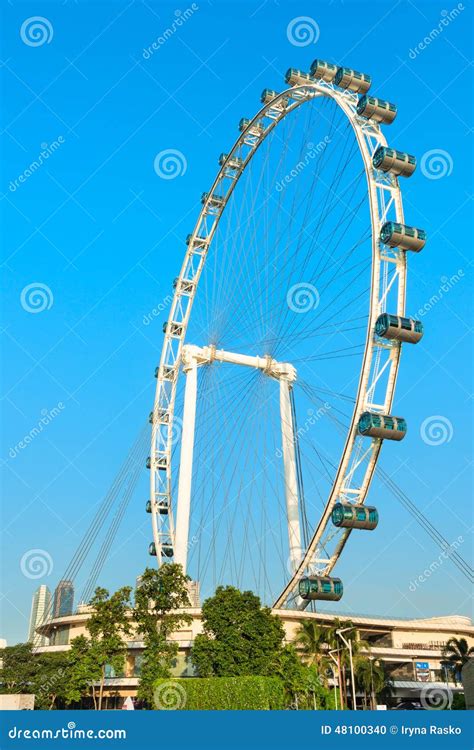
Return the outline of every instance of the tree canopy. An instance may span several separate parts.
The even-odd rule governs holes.
[[[259,597],[249,591],[242,592],[231,586],[219,586],[214,596],[205,601],[202,607],[203,633],[196,636],[192,652],[192,661],[201,677],[218,676],[270,675],[275,669],[283,647],[284,631],[281,621],[266,607],[262,607]]]

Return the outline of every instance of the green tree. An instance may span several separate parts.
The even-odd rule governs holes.
[[[326,687],[317,667],[303,664],[293,644],[289,644],[283,648],[279,656],[275,672],[283,682],[287,696],[287,703],[292,708],[300,710],[334,709],[334,701],[330,690]]]
[[[147,568],[141,577],[141,582],[135,594],[134,618],[138,633],[142,635],[145,644],[138,690],[138,697],[152,708],[154,686],[157,679],[169,677],[174,660],[178,652],[178,642],[169,640],[172,633],[184,625],[192,623],[192,617],[181,610],[190,606],[187,584],[190,578],[183,573],[181,565],[168,563],[157,569]]]
[[[306,619],[301,622],[296,634],[295,643],[297,647],[301,650],[305,663],[309,666],[316,666],[319,674],[327,682],[327,673],[329,665],[329,659],[328,652],[331,644],[332,634],[329,628],[320,625],[313,619]]]
[[[34,656],[35,677],[34,679],[35,709],[51,710],[55,707],[58,700],[65,700],[65,687],[67,683],[69,663],[68,652],[64,651],[65,652],[39,653]]]
[[[96,662],[100,667],[99,691],[97,703],[98,710],[102,709],[103,692],[106,675],[106,666],[110,665],[117,673],[123,670],[127,648],[124,637],[130,634],[131,628],[129,613],[130,609],[130,603],[131,587],[123,587],[111,595],[105,588],[97,588],[90,602],[93,611],[86,625],[91,637],[91,642],[90,646]]]
[[[373,659],[358,655],[354,661],[354,668],[356,684],[359,689],[364,693],[364,708],[376,709],[376,696],[380,694],[386,686],[386,677],[383,665],[379,660]]]
[[[455,682],[461,681],[461,669],[474,654],[474,647],[469,647],[467,640],[463,638],[458,639],[453,637],[448,640],[443,648],[442,654],[443,660],[442,665],[446,667],[453,675]]]
[[[2,664],[0,671],[0,676],[1,690],[5,693],[33,693],[32,686],[35,680],[36,668],[34,661],[33,648],[31,643],[20,643],[0,650],[0,657]]]
[[[92,696],[95,709],[97,709],[97,697],[95,687],[95,683],[100,682],[102,674],[102,669],[96,654],[97,647],[92,640],[84,636],[78,636],[71,641],[71,647],[68,653],[68,663],[64,688],[64,700],[66,704],[76,703],[80,701],[82,697],[89,695]]]
[[[219,586],[214,596],[205,601],[202,608],[203,633],[196,637],[192,651],[191,658],[201,677],[217,676],[272,675],[281,652],[284,638],[284,630],[280,619],[272,614],[270,608],[262,607],[259,597],[249,591],[242,592],[231,586],[224,587]]]

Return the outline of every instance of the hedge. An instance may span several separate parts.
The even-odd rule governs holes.
[[[285,708],[287,702],[283,683],[279,677],[242,676],[240,677],[182,678],[172,679],[160,679],[155,682],[154,697],[155,708],[159,710],[281,710]]]

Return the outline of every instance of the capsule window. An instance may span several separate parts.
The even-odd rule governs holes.
[[[398,317],[393,315],[388,315],[389,323],[389,325],[394,327],[398,327]]]
[[[414,326],[415,332],[419,333],[423,333],[423,326],[421,321],[415,321],[415,325]]]
[[[402,318],[401,321],[401,326],[403,330],[406,330],[411,331],[412,327],[411,324],[411,320],[407,318]]]

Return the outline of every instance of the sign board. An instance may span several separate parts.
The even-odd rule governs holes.
[[[430,681],[430,669],[429,662],[420,662],[415,662],[415,667],[416,677],[417,681],[426,682]]]

